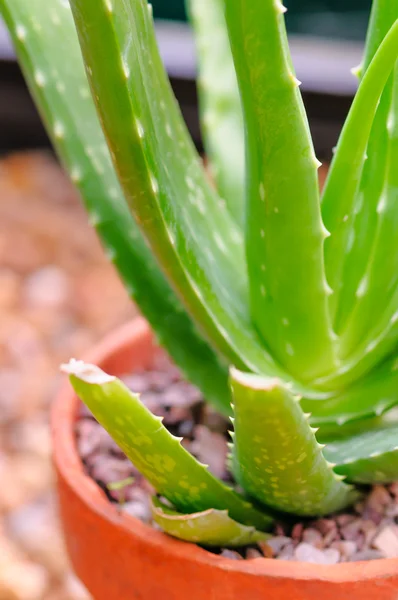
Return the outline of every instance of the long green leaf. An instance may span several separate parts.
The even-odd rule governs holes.
[[[284,374],[261,344],[248,314],[247,279],[241,234],[229,213],[209,184],[179,111],[158,52],[152,19],[146,0],[71,0],[72,7],[89,78],[116,169],[128,202],[153,251],[190,312],[216,348],[235,364],[258,371]]]
[[[389,148],[388,122],[391,109],[391,100],[393,79],[391,75],[390,79],[382,95],[376,113],[366,151],[366,159],[364,163],[359,188],[353,204],[353,214],[349,217],[345,255],[339,294],[336,299],[337,305],[336,309],[335,328],[337,333],[343,330],[347,320],[357,300],[356,293],[365,274],[374,241],[377,219],[377,209],[383,189],[388,164],[387,155]],[[358,73],[362,78],[382,41],[398,16],[398,0],[373,0],[363,62]]]
[[[158,267],[128,209],[115,174],[88,85],[78,40],[70,8],[58,1],[49,6],[47,0],[0,0],[0,10],[6,21],[28,84],[57,152],[79,191],[92,221],[109,255],[119,272],[129,293],[138,304],[162,343],[186,375],[203,390],[205,397],[224,413],[229,413],[229,395],[226,370],[213,351],[202,338]]]
[[[357,301],[341,338],[343,358],[351,355],[355,350],[360,342],[369,337],[369,333],[377,328],[378,321],[386,316],[384,306],[390,307],[389,318],[398,310],[398,303],[390,305],[391,300],[398,289],[398,251],[396,242],[398,234],[398,171],[397,167],[398,155],[398,66],[394,70],[391,110],[386,124],[387,132],[385,159],[385,177],[374,217],[376,222],[373,243],[368,259],[367,267],[356,291]],[[383,298],[383,304],[379,301]]]
[[[227,510],[231,518],[246,525],[252,525],[260,529],[265,529],[270,526],[272,519],[258,510],[249,502],[217,479],[180,444],[181,440],[172,435],[162,424],[162,419],[153,415],[140,401],[138,396],[132,393],[120,380],[105,373],[99,368],[73,359],[68,365],[63,365],[62,370],[70,375],[71,382],[77,394],[88,407],[98,421],[108,432],[136,467],[155,488],[159,494],[167,498],[179,511],[187,513],[198,512],[210,509]]]
[[[220,195],[224,198],[231,213],[243,228],[244,216],[245,159],[244,154],[244,131],[240,98],[223,9],[224,0],[187,0],[188,12],[194,28],[199,62],[198,85],[202,130],[207,158]]]
[[[329,444],[324,448],[325,456],[336,464],[335,471],[353,482],[374,484],[375,483],[388,483],[396,480],[398,476],[398,426],[382,429],[371,431]]]
[[[326,427],[330,436],[334,430],[336,435],[340,435],[340,431],[344,425],[365,419],[371,419],[380,416],[398,403],[398,361],[396,358],[386,362],[367,377],[351,387],[339,393],[334,397],[322,401],[311,399],[301,399],[301,407],[307,413],[311,413],[310,424],[315,427],[321,427],[321,434]]]
[[[172,536],[185,541],[194,542],[205,546],[228,547],[237,547],[250,545],[268,539],[269,535],[257,531],[252,527],[242,525],[229,517],[227,511],[223,511],[211,509],[199,513],[189,514],[182,514],[168,507],[155,497],[152,501],[152,512],[154,521],[167,533]]]
[[[323,457],[321,445],[316,441],[315,432],[308,422],[309,417],[300,407],[299,399],[293,396],[275,379],[268,379],[232,370],[231,378],[234,407],[234,439],[233,460],[235,477],[248,493],[258,501],[275,509],[306,516],[327,514],[343,508],[353,502],[356,496],[355,492],[334,473],[330,464]]]
[[[379,101],[395,63],[398,53],[398,23],[395,23],[385,37],[364,75],[344,126],[323,192],[322,214],[326,226],[331,233],[325,245],[326,270],[328,281],[334,292],[331,301],[331,307],[335,312],[338,292],[340,288],[342,271],[347,245],[349,230],[349,222],[364,163],[366,149],[375,115]]]
[[[249,2],[245,0],[227,0],[225,4],[227,21],[241,95],[246,129],[247,176],[248,182],[246,244],[252,314],[257,327],[279,361],[298,377],[307,381],[336,367],[334,352],[334,337],[328,313],[328,288],[324,272],[323,249],[326,232],[323,226],[320,213],[317,171],[319,164],[315,156],[307,121],[287,45],[282,3],[271,0]]]

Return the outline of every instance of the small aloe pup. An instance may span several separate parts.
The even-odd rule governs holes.
[[[144,0],[27,0],[0,0],[0,5],[33,96],[61,158],[76,185],[109,256],[161,342],[184,373],[221,413],[232,418],[230,468],[241,492],[225,486],[191,455],[119,380],[77,360],[63,367],[80,397],[166,502],[153,499],[153,519],[171,535],[210,546],[241,546],[264,539],[275,515],[318,516],[344,509],[358,498],[357,484],[385,483],[398,479],[398,423],[393,409],[398,405],[398,151],[398,0],[374,0],[363,61],[358,71],[359,87],[338,143],[323,193],[319,190],[316,158],[286,37],[283,5],[277,0],[189,0],[189,8],[197,39],[199,62],[199,86],[204,138],[214,186],[205,172],[186,129],[159,57],[150,5]]]

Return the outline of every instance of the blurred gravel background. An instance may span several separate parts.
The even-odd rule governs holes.
[[[89,596],[74,576],[67,563],[57,518],[48,424],[49,408],[59,382],[58,365],[72,356],[78,357],[109,330],[134,316],[134,309],[111,266],[107,263],[75,193],[53,158],[43,153],[29,153],[10,156],[0,162],[0,600],[88,600]]]

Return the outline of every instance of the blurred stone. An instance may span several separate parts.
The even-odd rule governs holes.
[[[49,583],[49,579],[45,567],[25,561],[19,561],[8,564],[5,568],[0,567],[0,598],[3,600],[42,600]]]
[[[17,417],[20,413],[21,407],[21,392],[22,386],[19,373],[16,369],[6,368],[0,369],[0,424],[6,423]]]
[[[302,541],[312,545],[313,546],[319,549],[322,548],[323,544],[323,538],[320,532],[315,529],[311,528],[310,528],[303,530],[302,537]]]
[[[310,544],[304,542],[295,547],[294,554],[295,560],[303,562],[318,564],[334,564],[339,562],[340,557],[340,553],[335,549],[320,550],[316,548]]]
[[[275,555],[279,554],[284,547],[288,545],[292,541],[290,537],[284,536],[274,536],[276,537],[272,537],[265,542],[266,545],[270,547],[273,551],[274,555]],[[258,545],[262,548],[262,542]]]
[[[20,278],[15,272],[9,269],[0,268],[0,310],[12,309],[18,305],[20,297],[20,289],[21,285]]]
[[[2,483],[0,490],[0,510],[10,511],[15,509],[23,504],[34,500],[51,486],[53,479],[53,475],[51,466],[49,461],[38,456],[22,454],[10,457],[0,462],[0,479]]]
[[[28,420],[19,421],[8,428],[9,430],[7,437],[7,445],[11,450],[26,453],[32,453],[44,458],[49,458],[51,453],[51,439],[49,425],[47,418],[38,413],[38,415]]]
[[[61,535],[57,522],[54,508],[54,504],[50,496],[48,496],[32,504],[25,505],[9,513],[6,518],[6,528],[13,541],[18,543],[21,548],[27,553],[29,557],[47,568],[51,575],[61,577],[67,567],[67,562]]]
[[[391,497],[386,488],[380,485],[376,485],[372,490],[366,501],[366,505],[374,510],[379,513],[383,512],[385,507],[391,503]]]
[[[70,292],[70,288],[68,279],[65,273],[60,268],[50,265],[34,272],[27,277],[24,288],[24,299],[27,305],[44,307],[48,309],[58,309],[66,303]]]
[[[210,472],[220,479],[224,479],[226,475],[226,459],[228,450],[226,438],[221,434],[211,431],[204,426],[198,424],[195,428],[194,440],[191,445],[190,450],[198,459],[201,463],[208,465]]]
[[[381,551],[386,558],[394,558],[398,557],[398,527],[394,525],[385,528],[377,535],[373,541],[373,545],[375,549]]]
[[[75,600],[90,600],[91,597],[86,589],[77,577],[73,573],[69,573],[66,577],[64,581],[64,586],[68,599]]]

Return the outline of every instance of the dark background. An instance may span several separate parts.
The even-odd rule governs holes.
[[[365,35],[371,0],[284,0],[288,9],[286,16],[289,33],[299,49],[299,65],[296,64],[297,55],[293,54],[299,78],[304,83],[301,88],[306,106],[317,152],[321,160],[329,159],[355,91],[355,81],[349,71],[360,59],[361,48]],[[48,146],[49,142],[41,124],[9,45],[0,28],[0,153],[27,148]],[[201,150],[201,142],[198,119],[194,58],[186,59],[185,45],[181,49],[176,42],[174,32],[170,31],[168,45],[172,56],[167,65],[175,92],[196,144]],[[152,0],[155,18],[176,20],[183,31],[183,37],[189,34],[185,20],[184,0]]]

